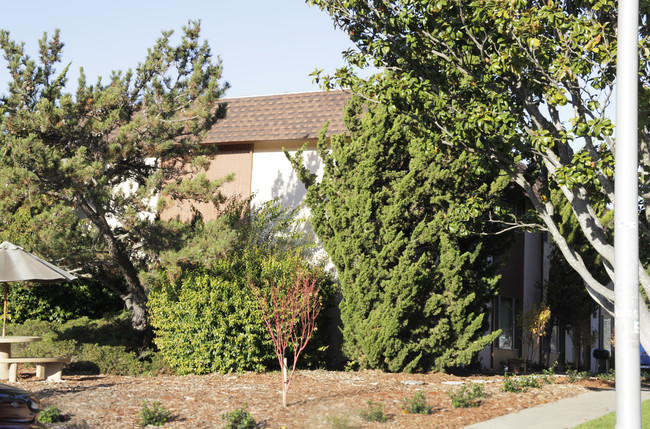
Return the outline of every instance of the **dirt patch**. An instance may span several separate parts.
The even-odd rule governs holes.
[[[136,421],[144,400],[151,404],[156,400],[173,413],[173,420],[163,427],[175,428],[223,428],[222,413],[231,411],[245,404],[261,428],[281,428],[294,429],[339,427],[372,428],[458,428],[530,407],[583,393],[594,389],[613,388],[611,384],[594,379],[572,383],[558,376],[552,384],[541,383],[541,388],[529,388],[523,393],[503,392],[503,377],[476,375],[464,377],[438,373],[422,374],[390,374],[377,371],[339,372],[314,370],[297,372],[289,393],[287,409],[281,406],[281,377],[279,373],[252,373],[219,375],[137,377],[64,375],[64,382],[52,383],[36,380],[30,372],[22,372],[17,386],[39,394],[44,406],[56,405],[71,418],[67,422],[49,426],[57,428],[137,428]],[[482,382],[487,395],[476,408],[453,408],[448,391],[457,390],[463,383]],[[424,393],[427,403],[435,407],[431,415],[403,414],[402,405],[404,398],[411,398],[420,391]],[[359,410],[367,407],[368,399],[382,404],[389,421],[382,424],[365,422],[359,415]]]

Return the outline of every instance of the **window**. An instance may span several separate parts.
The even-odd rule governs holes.
[[[496,328],[502,330],[497,340],[497,348],[502,349],[515,349],[516,332],[515,329],[516,298],[500,297],[497,297],[497,313]]]

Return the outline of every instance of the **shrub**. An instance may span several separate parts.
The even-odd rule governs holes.
[[[138,351],[129,344],[130,332],[129,316],[126,312],[114,317],[109,317],[99,320],[94,320],[84,317],[61,323],[45,321],[29,320],[21,325],[9,325],[8,332],[12,335],[34,335],[42,337],[42,341],[15,345],[12,349],[14,356],[73,356],[73,362],[68,366],[79,368],[96,373],[123,375],[145,375],[169,372],[169,368],[163,363],[161,354],[143,350]]]
[[[503,390],[507,392],[516,393],[522,392],[524,390],[523,386],[519,383],[516,377],[509,377],[507,373],[504,374],[503,385]]]
[[[306,234],[301,220],[296,217],[296,211],[287,209],[276,200],[250,210],[243,218],[238,214],[237,239],[226,255],[208,258],[204,267],[186,266],[180,276],[153,276],[161,280],[152,284],[148,305],[151,323],[155,333],[155,342],[167,362],[180,373],[238,372],[247,370],[264,371],[270,366],[279,367],[275,362],[273,347],[264,328],[256,300],[248,286],[251,281],[262,286],[272,284],[272,279],[293,282],[298,272],[305,270],[311,271],[313,264],[313,238]],[[302,355],[306,365],[322,365],[325,352],[324,329],[318,329]],[[337,287],[329,275],[324,272],[319,280],[321,287],[319,299],[323,309],[333,305]],[[326,319],[322,315],[316,324],[321,328]]]
[[[223,413],[221,416],[222,420],[226,420],[225,429],[254,429],[256,425],[256,421],[254,420],[252,416],[247,409],[247,405],[246,403],[241,407],[228,413]]]
[[[575,383],[580,380],[586,380],[590,378],[590,373],[587,371],[579,371],[570,368],[566,370],[567,381],[570,383]]]
[[[274,356],[271,343],[260,320],[256,303],[245,282],[245,277],[233,272],[234,266],[227,261],[221,261],[212,272],[198,271],[185,275],[177,287],[171,286],[153,290],[149,297],[149,308],[151,320],[156,336],[154,340],[167,362],[180,374],[202,374],[218,372],[264,371],[273,360]]]
[[[139,417],[137,424],[142,427],[149,426],[161,426],[168,421],[171,417],[171,412],[163,407],[160,402],[157,401],[153,402],[153,407],[149,409],[147,402],[143,400],[142,405],[142,409],[138,415]]]
[[[101,318],[105,313],[118,312],[124,307],[123,301],[99,282],[94,280],[84,279],[79,279],[72,282],[61,284],[35,284],[28,286],[14,285],[8,289],[8,322],[18,324],[30,320],[39,320],[61,322],[85,316],[93,318]]]
[[[641,380],[644,381],[650,381],[650,371],[646,370],[642,370],[641,373]],[[613,372],[615,376],[615,372],[613,368],[609,370],[611,371],[609,372]]]
[[[295,275],[301,265],[306,265],[301,258],[294,257],[260,254],[251,251],[216,262],[210,271],[200,270],[185,274],[176,285],[160,285],[151,291],[148,304],[153,328],[156,336],[154,340],[167,362],[177,371],[182,374],[194,373],[199,374],[218,372],[264,371],[271,366],[276,367],[274,349],[263,324],[257,301],[248,286],[248,277],[255,279],[257,284],[264,284],[264,280],[276,277],[290,277]],[[310,346],[305,350],[304,359],[313,362],[323,362],[324,336],[316,333]],[[326,307],[333,302],[335,287],[332,280],[321,282],[320,303]]]
[[[360,410],[359,414],[362,419],[369,422],[378,422],[382,423],[387,421],[388,419],[384,412],[382,403],[376,403],[371,400],[368,400],[368,408]]]
[[[532,376],[522,377],[509,377],[506,372],[503,382],[504,384],[503,390],[507,392],[517,393],[525,391],[527,387],[536,388],[540,388],[541,386],[538,380]]]
[[[520,382],[523,387],[540,388],[541,388],[539,381],[536,377],[530,376],[526,376],[528,377],[520,377]]]
[[[431,414],[433,410],[433,406],[429,406],[427,403],[423,391],[418,391],[413,398],[404,398],[402,402],[402,409],[407,412],[411,414]]]
[[[485,398],[486,394],[482,384],[473,384],[472,389],[469,389],[467,385],[463,385],[458,390],[447,392],[450,398],[454,407],[466,408],[471,407],[478,407],[481,403],[475,399]]]
[[[43,409],[39,414],[38,421],[42,423],[53,423],[64,422],[66,419],[64,415],[63,415],[58,407],[54,406],[50,406]]]
[[[606,373],[601,373],[597,375],[597,379],[604,381],[614,381],[615,379],[615,371],[613,368],[609,368],[611,369]],[[645,380],[646,378],[642,372],[641,376],[642,380]]]
[[[556,368],[558,364],[557,360],[552,366],[547,369],[543,369],[542,371],[542,375],[540,377],[544,382],[548,384],[552,384],[555,380],[555,368]]]

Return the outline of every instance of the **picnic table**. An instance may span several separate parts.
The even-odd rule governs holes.
[[[17,343],[27,343],[32,342],[41,341],[41,337],[35,336],[0,336],[0,361],[5,360],[11,357],[11,348],[12,344]],[[9,363],[0,363],[0,379],[5,380],[9,379]]]
[[[0,336],[0,379],[12,382],[16,382],[17,376],[17,367],[18,363],[32,363],[36,365],[36,374],[37,378],[46,379],[52,381],[61,381],[62,368],[64,363],[70,362],[70,358],[52,357],[11,357],[11,346],[15,343],[25,343],[41,341],[41,337],[35,336]]]

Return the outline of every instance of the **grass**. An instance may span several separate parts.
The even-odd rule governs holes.
[[[616,424],[616,413],[614,412],[595,419],[587,422],[576,427],[576,429],[605,429],[614,428]],[[650,400],[647,400],[641,403],[641,409],[642,429],[650,429]]]

